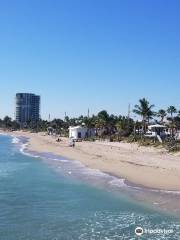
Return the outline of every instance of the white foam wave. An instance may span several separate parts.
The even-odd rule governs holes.
[[[148,188],[144,187],[140,187],[127,185],[129,187],[135,190],[145,191],[143,190],[148,191],[149,191],[157,193],[162,193],[169,194],[180,195],[180,191],[171,190],[167,190],[153,189]]]
[[[116,178],[108,182],[111,184],[111,185],[119,187],[127,187],[127,185],[125,183],[125,179],[120,179]]]
[[[60,159],[61,162],[69,162],[69,160],[62,159],[61,161]],[[58,161],[59,161],[59,160],[58,160]]]
[[[69,162],[69,160],[62,159],[54,158],[48,158],[49,160],[61,162]]]
[[[85,174],[98,177],[103,177],[107,176],[107,174],[100,171],[101,170],[92,169],[84,167],[83,172],[81,173]]]
[[[180,195],[180,191],[166,190],[151,189],[143,187],[135,186],[131,186],[125,183],[125,179],[114,177],[113,178],[113,179],[107,182],[110,184],[110,185],[118,187],[127,187],[135,190],[144,191],[144,190],[149,191],[160,193],[171,194]],[[83,174],[92,176],[97,177],[110,177],[112,176],[107,173],[105,173],[99,170],[87,168],[86,167],[82,165],[84,168],[80,170],[84,170],[81,173]]]
[[[26,151],[27,149],[28,143],[25,143],[21,145],[20,152],[24,155],[36,158],[39,158],[41,156],[37,155],[36,155],[32,153]]]
[[[38,155],[32,154],[28,152],[22,152],[22,154],[30,157],[36,158],[40,158],[40,156]]]
[[[151,190],[155,192],[166,193],[171,194],[180,195],[180,191],[166,190]]]
[[[20,150],[20,152],[24,153],[24,152],[27,148],[28,144],[26,143],[24,144],[22,144]]]
[[[18,144],[20,141],[20,139],[16,137],[13,137],[12,142],[14,144]]]
[[[8,134],[6,133],[2,133],[1,131],[0,135],[4,136],[8,136]]]

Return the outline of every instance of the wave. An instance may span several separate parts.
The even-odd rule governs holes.
[[[40,156],[35,154],[28,151],[27,150],[28,143],[25,143],[21,145],[20,152],[24,155],[35,158],[40,158]]]
[[[20,137],[13,137],[12,135],[12,143],[17,145],[19,149],[20,152],[24,155],[36,158],[40,157],[40,156],[30,152],[29,150],[28,152],[28,139],[27,139],[23,137],[22,138]]]
[[[10,135],[6,133],[2,133],[1,131],[0,135],[4,136],[8,136]]]
[[[116,178],[112,180],[109,182],[109,183],[114,186],[121,187],[126,187],[124,186],[128,187],[127,183],[126,185],[125,183],[125,179],[120,179]]]
[[[172,190],[158,189],[154,189],[143,186],[137,186],[134,184],[132,185],[128,182],[127,186],[132,189],[139,191],[148,191],[156,193],[162,193],[167,194],[180,195],[180,191]]]
[[[57,169],[63,174],[66,173],[70,175],[76,179],[80,179],[86,182],[90,182],[92,184],[98,185],[102,185],[102,184],[110,187],[117,188],[127,187],[128,189],[128,185],[125,183],[125,179],[119,178],[115,176],[113,176],[108,173],[101,171],[97,169],[93,169],[86,166],[79,161],[75,160],[68,160],[60,157],[53,154],[47,153],[48,154],[43,154],[39,156],[42,157],[42,158],[48,160],[48,164],[53,166]],[[54,162],[56,162],[55,164],[54,166]]]
[[[180,191],[170,190],[151,190],[151,191],[163,193],[170,194],[180,195]]]
[[[49,160],[61,162],[69,162],[70,160],[63,159],[55,158],[48,158]]]
[[[27,149],[28,143],[25,143],[21,145],[20,152],[25,153],[23,152]]]
[[[20,141],[20,139],[16,137],[13,137],[12,142],[14,144],[18,144]]]

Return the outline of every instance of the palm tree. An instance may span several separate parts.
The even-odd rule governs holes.
[[[171,122],[170,126],[171,130],[171,136],[173,137],[175,125],[174,123],[174,119],[173,114],[176,113],[177,113],[177,108],[176,110],[175,106],[169,106],[167,110],[168,114],[169,113],[171,117]]]
[[[150,103],[144,98],[143,98],[139,100],[139,105],[135,105],[135,107],[133,111],[136,114],[141,116],[142,117],[143,127],[143,128],[146,133],[146,121],[150,122],[149,121],[149,119],[156,114],[152,111],[152,109],[154,106],[155,105],[150,105]]]
[[[91,128],[92,130],[95,126],[95,119],[94,114],[92,117],[88,117],[88,116],[83,117],[82,123],[87,127],[87,137],[91,137]]]
[[[171,119],[173,119],[173,114],[176,113],[177,113],[177,109],[173,106],[169,106],[167,110],[167,112],[171,115]]]
[[[106,110],[103,110],[99,112],[97,116],[98,116],[98,118],[102,119],[107,122],[108,122],[109,118],[109,115]]]
[[[157,116],[161,118],[160,122],[163,123],[165,116],[167,115],[165,110],[164,109],[160,109],[157,114]]]
[[[120,141],[120,135],[123,129],[123,125],[122,121],[118,121],[115,125],[116,128],[118,133],[118,141]]]
[[[8,128],[12,127],[12,120],[9,116],[5,116],[3,120],[5,127]]]
[[[128,119],[124,117],[122,119],[116,122],[115,126],[118,133],[118,142],[120,140],[120,136],[121,136],[127,131],[128,127]]]
[[[102,136],[105,128],[106,126],[106,121],[104,119],[97,117],[95,121],[95,123],[96,133],[99,135],[97,136]]]

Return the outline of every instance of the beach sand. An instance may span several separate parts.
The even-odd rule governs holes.
[[[50,152],[74,160],[78,160],[86,166],[93,169],[97,169],[115,176],[126,179],[128,182],[150,188],[157,189],[180,191],[180,155],[169,154],[164,150],[151,147],[140,147],[135,143],[127,143],[119,142],[121,143],[99,142],[77,142],[75,148],[69,147],[69,140],[63,137],[61,142],[56,142],[56,137],[46,135],[45,133],[32,133],[19,131],[10,133],[11,135],[18,136],[24,136],[29,138],[28,149],[29,151],[44,152]]]

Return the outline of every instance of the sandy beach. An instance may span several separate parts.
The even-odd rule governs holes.
[[[29,138],[28,149],[29,151],[44,152],[50,152],[74,160],[78,160],[89,168],[98,169],[121,178],[123,178],[132,183],[144,186],[144,187],[167,190],[180,190],[180,154],[173,155],[168,153],[164,150],[151,147],[140,147],[135,143],[130,143],[90,142],[77,142],[75,148],[70,147],[68,146],[69,140],[63,137],[61,142],[56,142],[56,137],[46,135],[45,133],[32,133],[20,131],[9,133],[14,136],[24,136]]]

